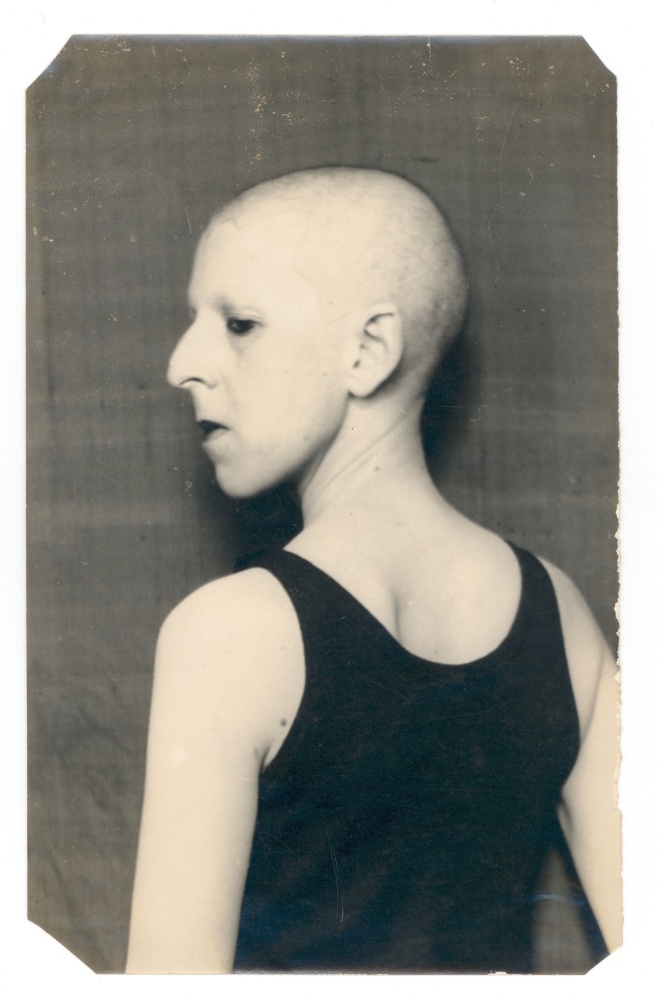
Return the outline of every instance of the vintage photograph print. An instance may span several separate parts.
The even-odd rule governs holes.
[[[27,92],[29,917],[98,973],[585,973],[622,943],[620,821],[616,803],[619,680],[617,670],[617,323],[616,82],[587,41],[578,37],[416,38],[74,36]]]

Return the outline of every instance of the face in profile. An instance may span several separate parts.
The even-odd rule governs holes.
[[[274,239],[271,226],[257,221],[244,228],[219,220],[205,234],[197,252],[188,294],[193,320],[172,355],[168,373],[170,384],[190,391],[196,417],[204,436],[204,449],[213,463],[219,484],[230,497],[252,497],[286,481],[302,481],[321,461],[340,428],[347,404],[338,324],[325,322],[315,288],[292,265],[298,242],[284,230]]]

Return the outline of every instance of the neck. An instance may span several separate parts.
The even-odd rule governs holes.
[[[349,415],[338,437],[319,463],[303,477],[297,485],[305,527],[337,519],[345,524],[345,518],[356,518],[362,511],[372,519],[373,509],[384,507],[389,510],[399,502],[408,503],[409,496],[431,495],[436,502],[437,494],[427,468],[419,430],[421,406],[417,404],[407,410],[400,419],[399,407],[376,425],[361,410]]]

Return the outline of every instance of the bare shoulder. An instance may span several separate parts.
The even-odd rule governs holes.
[[[208,728],[220,727],[239,741],[246,741],[262,750],[261,759],[276,746],[283,735],[280,719],[289,720],[295,713],[302,695],[304,682],[304,663],[302,642],[297,618],[290,600],[279,582],[267,570],[252,568],[230,577],[214,581],[195,591],[172,611],[162,626],[157,646],[154,691],[154,704],[158,690],[163,691],[168,713],[206,721]]]
[[[280,583],[267,570],[252,568],[231,576],[215,580],[201,587],[186,598],[169,614],[162,627],[159,642],[167,644],[184,641],[196,649],[218,652],[229,649],[281,651],[294,642],[298,634],[297,620],[291,603]]]
[[[600,686],[612,677],[616,671],[616,665],[611,652],[582,594],[566,574],[546,560],[541,559],[550,577],[556,594],[570,674],[583,735],[587,732]]]

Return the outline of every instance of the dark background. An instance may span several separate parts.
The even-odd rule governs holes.
[[[435,478],[450,501],[475,519],[560,565],[582,589],[611,644],[615,644],[617,470],[615,80],[580,39],[256,39],[75,37],[28,92],[28,468],[30,916],[99,972],[122,970],[141,800],[154,642],[161,622],[171,608],[196,586],[229,571],[237,553],[284,539],[294,528],[297,516],[285,491],[253,503],[230,503],[217,490],[185,398],[164,385],[167,358],[187,321],[186,288],[194,246],[212,211],[247,185],[297,168],[334,163],[383,167],[419,183],[443,205],[465,254],[473,288],[469,320],[430,396],[425,434]],[[582,901],[554,855],[538,907],[537,971],[583,971],[594,955],[581,925]]]

